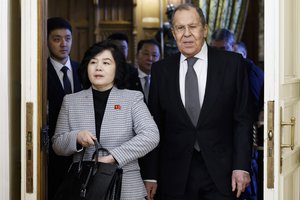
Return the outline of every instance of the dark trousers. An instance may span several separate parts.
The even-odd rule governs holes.
[[[52,200],[57,190],[58,189],[67,173],[70,166],[72,162],[72,156],[67,156],[69,157],[64,156],[60,156],[56,155],[52,149],[52,148],[49,149],[48,178],[48,200]]]
[[[233,194],[229,195],[225,195],[219,192],[219,191],[211,178],[209,174],[206,166],[202,157],[201,152],[199,152],[195,150],[193,153],[192,162],[191,161],[190,171],[186,188],[186,191],[184,196],[179,196],[165,195],[161,196],[160,200],[234,200],[236,199]]]

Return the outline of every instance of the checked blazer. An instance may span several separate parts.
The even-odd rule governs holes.
[[[158,129],[146,105],[143,100],[143,95],[140,91],[122,90],[113,87],[109,95],[100,131],[100,143],[103,147],[108,149],[123,170],[123,175],[121,199],[127,200],[138,199],[143,199],[146,195],[146,191],[140,173],[140,169],[138,163],[138,159],[146,154],[156,147],[159,141],[159,134]],[[95,117],[94,110],[92,88],[74,94],[66,95],[62,104],[61,110],[58,118],[57,125],[53,139],[53,148],[57,154],[66,156],[73,155],[73,162],[79,161],[79,153],[76,146],[77,142],[77,133],[82,130],[88,130],[95,135]],[[90,147],[86,149],[84,160],[90,160],[95,147]]]

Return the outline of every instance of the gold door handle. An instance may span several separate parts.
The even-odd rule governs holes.
[[[274,188],[274,135],[274,101],[268,101],[267,104],[267,127],[268,133],[267,148],[265,149],[267,152],[267,188],[272,189],[270,188]]]
[[[290,144],[282,144],[280,145],[282,149],[283,148],[291,148],[292,151],[294,148],[294,142],[295,126],[295,117],[291,117],[290,122],[283,122],[281,119],[281,128],[285,126],[291,126],[291,139]]]

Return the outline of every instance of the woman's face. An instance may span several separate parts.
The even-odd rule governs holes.
[[[114,84],[115,75],[116,69],[116,64],[114,59],[110,51],[109,50],[105,50],[99,53],[91,59],[88,65],[88,76],[91,83],[93,89],[95,89],[99,91],[105,91],[112,88]]]

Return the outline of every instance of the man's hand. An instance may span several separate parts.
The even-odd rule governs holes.
[[[251,180],[249,173],[246,172],[242,170],[233,170],[232,175],[232,191],[233,191],[237,190],[236,197],[238,198],[241,194],[241,193],[245,191],[245,189],[249,184]]]
[[[147,198],[145,199],[149,200],[153,200],[154,198],[155,193],[156,195],[157,186],[157,182],[153,182],[145,181],[144,182],[146,188],[147,194]]]

